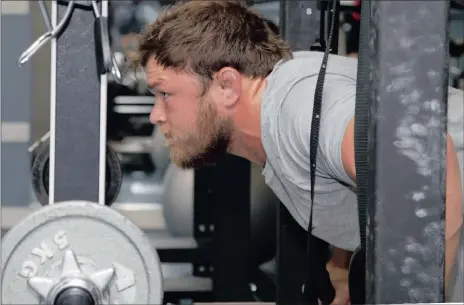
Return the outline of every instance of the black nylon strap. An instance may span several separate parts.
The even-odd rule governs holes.
[[[370,82],[369,61],[369,38],[370,16],[370,1],[361,1],[361,12],[358,62],[356,92],[355,121],[354,143],[355,149],[356,178],[360,239],[360,245],[353,255],[351,259],[349,271],[349,288],[351,304],[356,305],[361,304],[365,304],[365,291],[366,279],[365,275],[366,255],[366,241],[367,209],[368,195],[370,186],[368,174],[369,168],[369,162],[374,162],[374,160],[368,160],[367,152],[369,143],[368,140],[368,130],[375,127],[369,127]]]
[[[358,214],[360,226],[360,248],[365,250],[366,246],[366,239],[367,211],[368,163],[367,154],[368,146],[369,112],[369,97],[370,93],[369,76],[369,42],[368,38],[369,24],[370,5],[369,1],[361,1],[361,7],[360,35],[359,44],[359,53],[357,74],[356,93],[355,120],[355,135],[354,133],[355,147],[356,179],[358,203]]]
[[[335,18],[338,18],[336,10],[337,0],[332,0],[333,19],[332,19],[325,51],[318,77],[315,91],[313,109],[310,138],[310,165],[311,187],[311,205],[307,241],[307,278],[304,291],[306,299],[309,304],[318,304],[318,299],[325,305],[331,304],[335,297],[335,291],[330,280],[329,274],[326,268],[326,261],[329,254],[329,245],[324,241],[312,235],[313,224],[314,189],[316,174],[316,162],[318,145],[322,97],[328,58],[334,30]]]

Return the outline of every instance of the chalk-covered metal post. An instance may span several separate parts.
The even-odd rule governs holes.
[[[366,304],[428,303],[444,302],[445,218],[446,134],[447,91],[448,69],[447,61],[449,1],[371,1],[370,66],[372,75],[371,110],[370,159],[371,172],[375,187],[368,207],[366,297]]]

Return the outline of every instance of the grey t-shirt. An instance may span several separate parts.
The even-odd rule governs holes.
[[[323,55],[321,52],[295,52],[292,60],[278,63],[267,79],[268,83],[263,96],[261,114],[261,123],[262,143],[267,156],[267,160],[263,173],[266,182],[286,207],[294,218],[303,228],[307,229],[310,212],[310,164],[309,159],[311,122],[314,92]],[[356,84],[357,60],[353,58],[331,55],[328,62],[322,104],[315,188],[314,222],[314,235],[337,247],[353,251],[359,245],[359,227],[357,213],[357,199],[355,193],[355,184],[345,172],[341,157],[341,144],[347,125],[354,115]],[[449,108],[449,130],[458,151],[462,173],[463,151],[463,92],[450,87]]]

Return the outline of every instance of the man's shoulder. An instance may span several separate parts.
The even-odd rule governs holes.
[[[285,71],[298,70],[302,69],[308,72],[312,73],[316,72],[318,74],[321,67],[324,54],[323,52],[313,51],[295,51],[291,59],[283,60],[276,63],[273,72],[277,72],[278,71],[282,73]],[[339,73],[345,75],[356,75],[358,61],[356,58],[334,54],[330,54],[328,60],[327,73]]]
[[[305,86],[310,86],[307,90],[311,89],[311,84],[315,84],[312,89],[314,90],[321,67],[324,54],[322,52],[308,51],[299,51],[293,53],[293,58],[279,61],[275,66],[273,70],[267,78],[268,84],[267,93],[273,96],[277,95],[281,98],[285,97],[290,90],[294,89],[294,86],[304,81]],[[350,57],[335,55],[330,55],[327,66],[326,75],[326,84],[334,78],[349,78],[354,83],[356,79],[357,69],[357,60]],[[306,96],[313,95],[309,94],[306,91]]]
[[[279,76],[283,77],[292,75],[291,72],[300,71],[304,73],[314,74],[319,72],[320,66],[322,62],[323,53],[319,52],[309,51],[298,51],[292,53],[293,57],[289,59],[281,60],[276,63],[270,77],[274,77]]]
[[[320,52],[295,52],[292,59],[278,61],[273,70],[267,78],[267,86],[263,96],[263,106],[268,108],[272,107],[276,109],[280,108],[290,92],[294,93],[296,87],[301,87],[300,83],[303,81],[307,86],[311,83],[314,83],[314,88],[306,87],[305,94],[306,97],[310,96],[311,90],[314,92],[316,82],[319,72],[322,55]]]

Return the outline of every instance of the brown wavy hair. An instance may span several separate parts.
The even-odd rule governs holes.
[[[138,48],[137,57],[133,64],[138,67],[145,67],[149,59],[153,56],[160,65],[180,71],[185,71],[199,75],[202,81],[210,82],[214,73],[225,67],[233,67],[244,75],[251,78],[266,77],[272,70],[277,62],[282,59],[290,59],[292,55],[289,45],[270,28],[266,20],[239,0],[192,0],[179,2],[163,12],[153,24],[149,25],[141,35]]]

